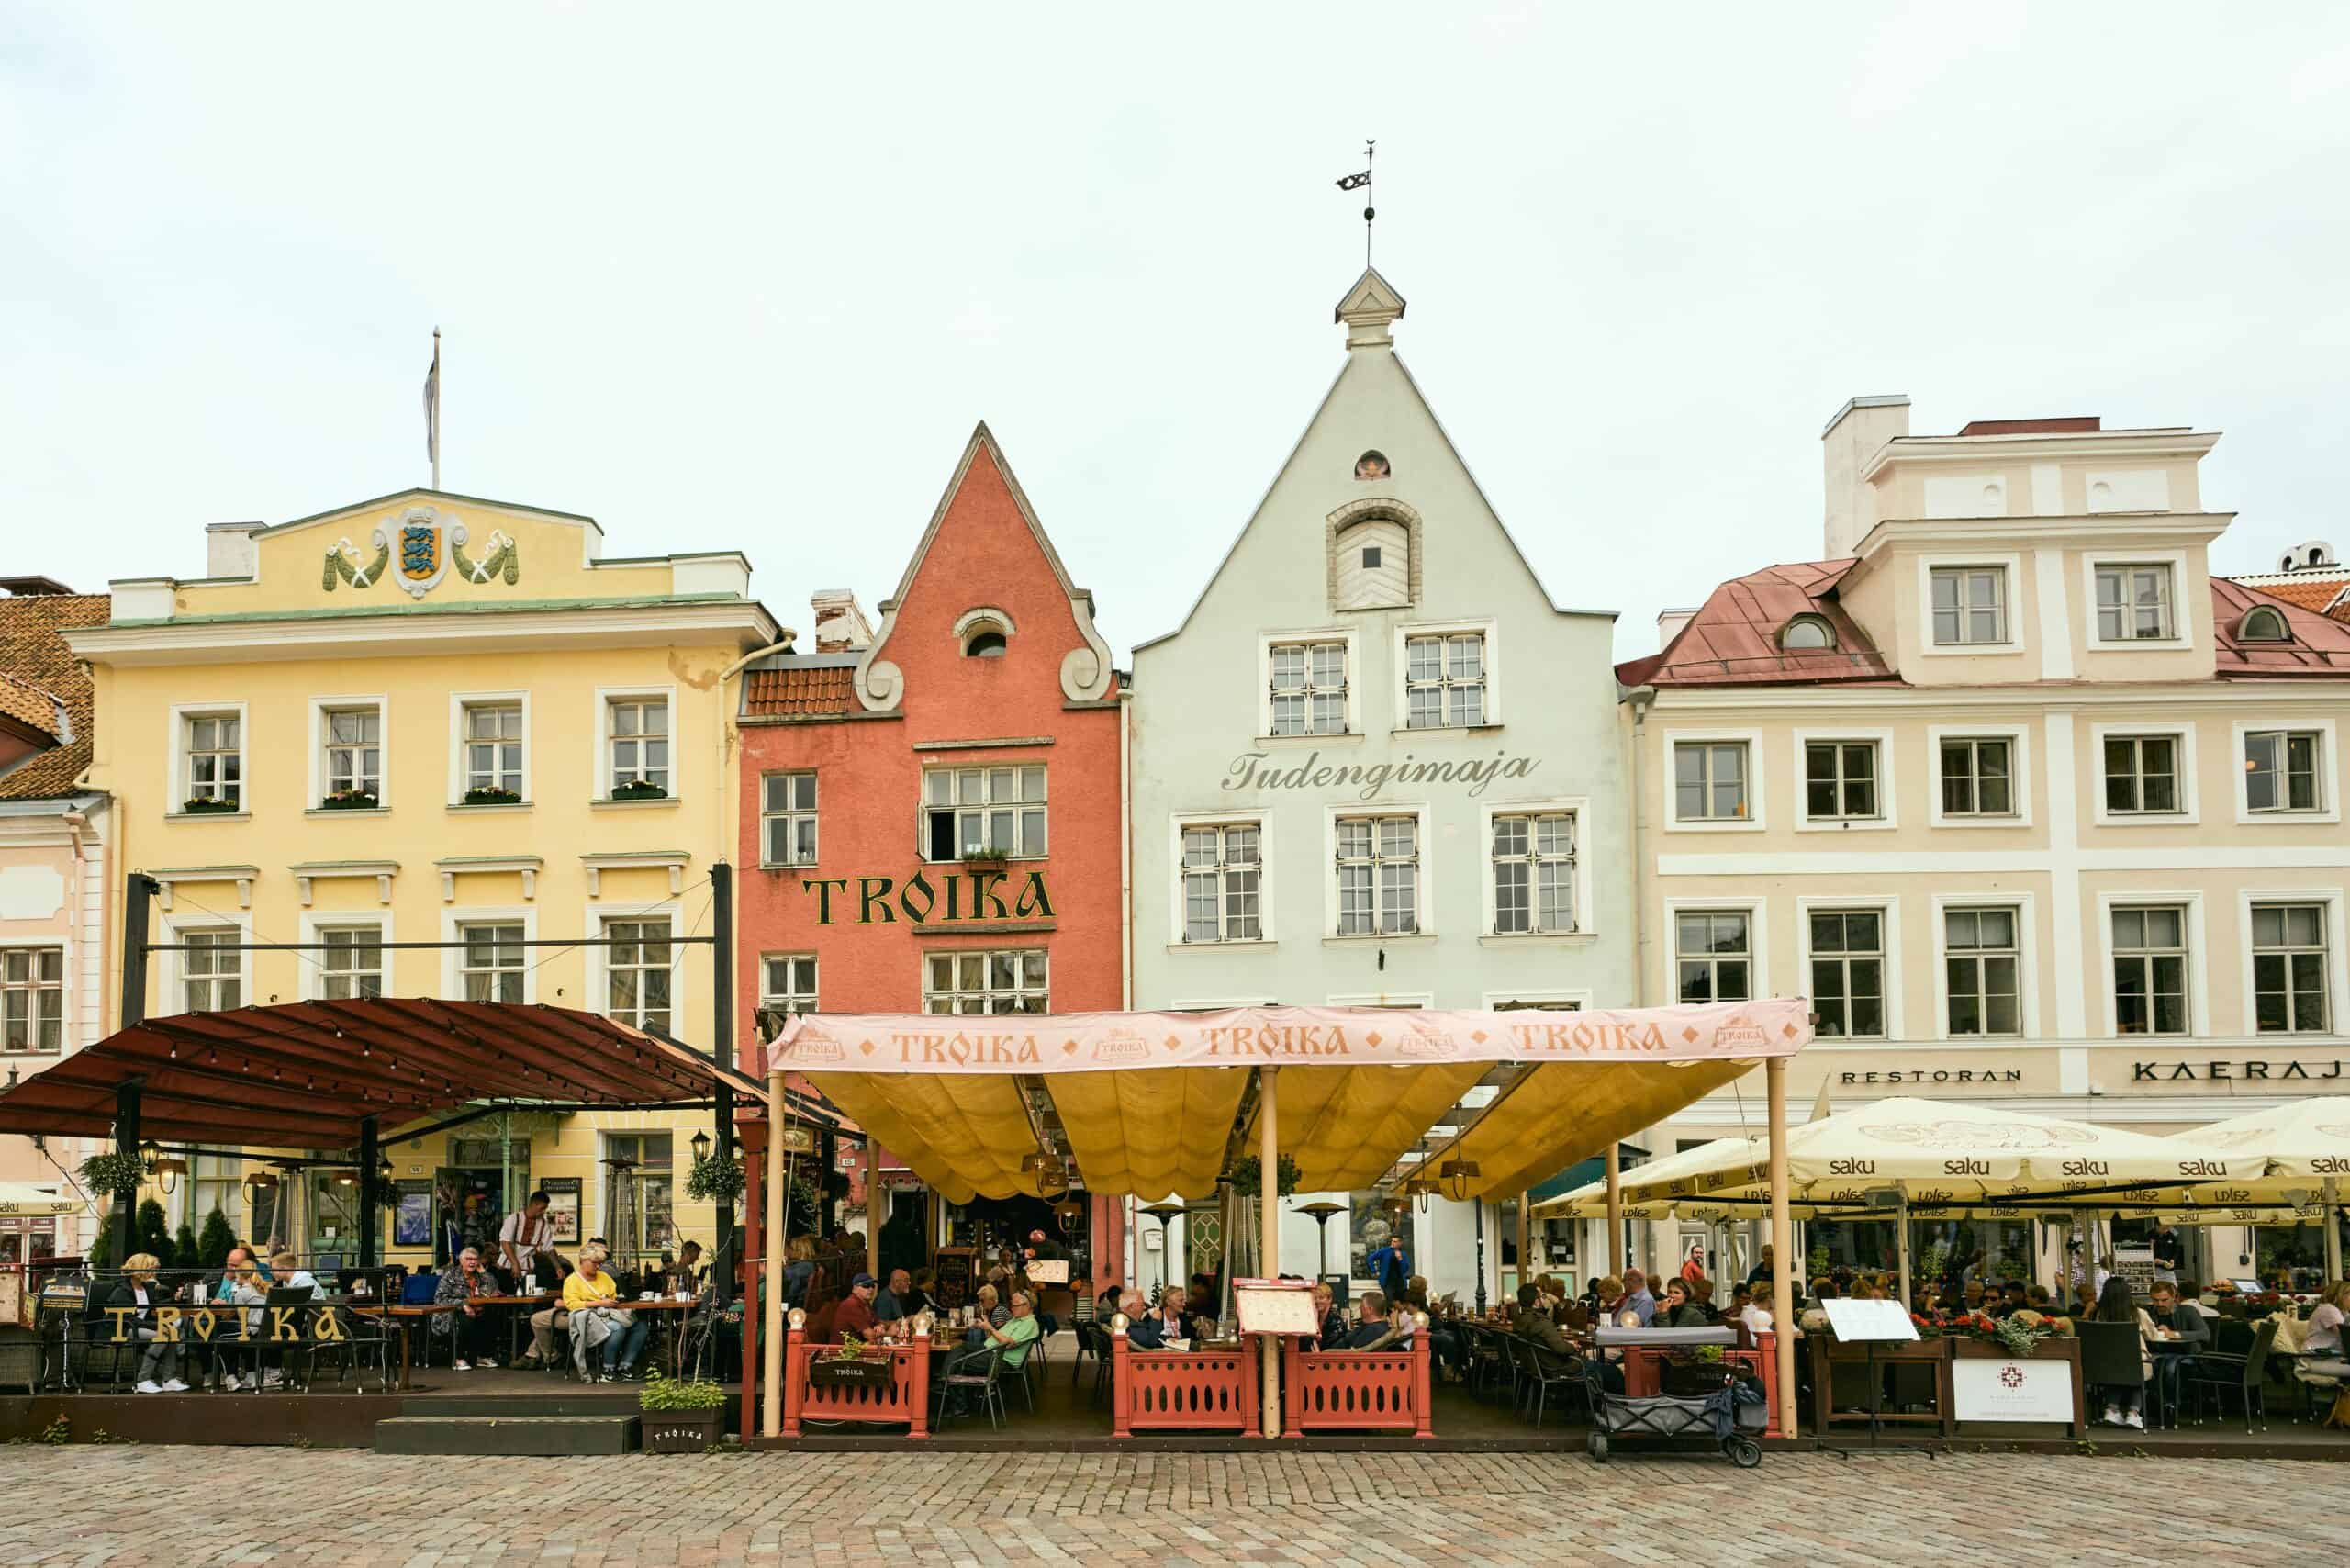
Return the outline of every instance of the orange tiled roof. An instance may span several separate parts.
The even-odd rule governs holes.
[[[1719,585],[1662,653],[1617,666],[1617,679],[1628,686],[1785,685],[1898,680],[1870,641],[1836,601],[1833,591],[1855,561],[1846,559],[1774,566]],[[1785,650],[1778,644],[1782,628],[1797,614],[1818,615],[1835,630],[1836,647],[1826,650]]]
[[[107,595],[30,594],[0,598],[0,672],[36,694],[52,696],[64,704],[72,740],[34,756],[0,778],[0,799],[39,799],[70,794],[89,763],[94,723],[91,688],[81,666],[58,634],[62,629],[106,624],[111,615],[111,600]],[[54,734],[55,711],[51,707],[41,727]]]
[[[2311,611],[2334,614],[2337,619],[2350,619],[2350,605],[2338,611],[2333,608],[2350,586],[2350,574],[2319,571],[2276,577],[2274,580],[2243,585]]]
[[[0,670],[0,715],[36,732],[54,742],[68,727],[58,698],[29,682]]]
[[[744,713],[747,717],[810,718],[844,715],[855,709],[854,664],[799,665],[778,660],[774,666],[755,667],[746,674]]]

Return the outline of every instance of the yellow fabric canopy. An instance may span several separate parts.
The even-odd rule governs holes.
[[[1124,1072],[1055,1076],[1046,1081],[1088,1191],[1148,1196],[1202,1197],[1214,1191],[1249,1074],[1246,1068],[1144,1069]]]
[[[1533,1068],[1486,1111],[1469,1130],[1430,1158],[1426,1166],[1434,1175],[1447,1160],[1476,1161],[1481,1171],[1467,1183],[1472,1195],[1506,1196],[1526,1191],[1563,1169],[1666,1118],[1701,1096],[1737,1080],[1755,1065],[1750,1060],[1648,1063],[1644,1064],[1549,1063]]]
[[[977,1196],[998,1198],[1037,1192],[1035,1174],[1019,1169],[1023,1157],[1035,1151],[1036,1141],[1015,1079],[1005,1077],[934,1077],[845,1073],[808,1074],[811,1083],[949,1202],[965,1204]]]
[[[1475,1062],[1422,1067],[1303,1067],[1283,1069],[1276,1079],[1279,1148],[1299,1163],[1301,1191],[1350,1191],[1371,1187],[1433,1126],[1443,1122],[1469,1088],[1483,1077],[1484,1064]],[[1247,1146],[1254,1149],[1260,1139],[1261,1112],[1249,1127]]]

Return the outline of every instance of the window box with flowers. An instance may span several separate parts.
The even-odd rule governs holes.
[[[510,805],[522,803],[522,798],[519,790],[496,787],[477,786],[465,790],[459,804],[469,806],[492,805]]]
[[[373,811],[380,808],[380,798],[375,791],[352,789],[331,791],[321,797],[319,809],[330,811]]]
[[[663,785],[649,779],[639,778],[629,780],[614,785],[609,798],[613,801],[645,801],[665,800],[668,798],[668,792]]]
[[[221,796],[196,796],[185,800],[181,806],[181,813],[186,815],[220,814],[231,814],[239,812],[241,809],[239,799],[233,795]]]

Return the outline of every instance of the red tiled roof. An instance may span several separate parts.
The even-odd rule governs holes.
[[[0,670],[0,715],[33,731],[53,742],[67,726],[57,698],[30,682]]]
[[[1968,422],[1957,434],[1964,436],[2086,432],[2101,431],[2101,416],[2061,417],[1976,420]]]
[[[2333,613],[2337,619],[2346,618],[2344,612],[2334,610],[2333,606],[2350,585],[2350,574],[2332,571],[2315,571],[2277,577],[2272,581],[2242,585],[2308,610],[2322,613]]]
[[[1661,654],[1617,666],[1617,679],[1627,686],[1775,685],[1898,681],[1871,642],[1834,599],[1834,589],[1855,562],[1847,558],[1775,566],[1721,584]],[[1819,616],[1835,630],[1834,649],[1791,651],[1780,647],[1781,629],[1799,613]]]
[[[2287,583],[2259,588],[2220,577],[2210,579],[2217,644],[2215,666],[2219,678],[2317,677],[2350,678],[2350,624],[2311,610],[2276,591]],[[2288,643],[2239,641],[2239,625],[2247,611],[2263,604],[2283,611],[2292,637]]]
[[[89,764],[94,726],[91,686],[81,666],[58,634],[62,629],[106,624],[112,611],[109,595],[39,594],[0,597],[0,671],[39,694],[53,696],[64,703],[73,740],[30,758],[0,778],[0,799],[39,799],[69,794]],[[55,714],[51,707],[41,728],[54,734]]]
[[[843,715],[852,711],[856,702],[853,689],[854,666],[759,667],[747,672],[744,716],[792,718]]]

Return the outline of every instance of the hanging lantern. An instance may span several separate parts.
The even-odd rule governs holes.
[[[1072,1198],[1065,1198],[1055,1205],[1054,1210],[1058,1224],[1064,1235],[1074,1235],[1083,1226],[1085,1216],[1085,1204]]]
[[[697,1131],[689,1141],[694,1162],[699,1163],[709,1157],[712,1145],[712,1141],[707,1130]]]
[[[1440,1167],[1439,1177],[1443,1191],[1455,1201],[1465,1201],[1469,1197],[1471,1183],[1482,1174],[1479,1162],[1472,1160],[1456,1159],[1444,1161]]]
[[[264,1170],[249,1170],[243,1178],[241,1187],[250,1206],[257,1204],[263,1193],[274,1193],[280,1186],[280,1177],[274,1172]]]
[[[170,1196],[175,1192],[179,1180],[188,1173],[188,1166],[186,1160],[177,1156],[158,1156],[150,1162],[150,1170],[164,1196]]]

